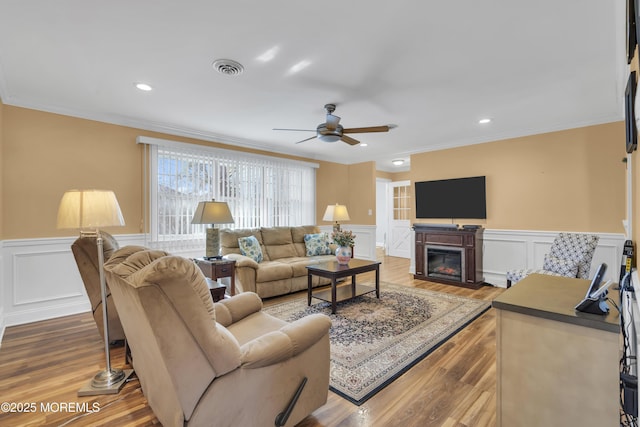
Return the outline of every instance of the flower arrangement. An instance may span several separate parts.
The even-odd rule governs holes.
[[[334,243],[340,246],[346,247],[350,247],[354,245],[355,238],[356,236],[349,230],[346,231],[341,230],[337,231],[334,231],[331,236]]]

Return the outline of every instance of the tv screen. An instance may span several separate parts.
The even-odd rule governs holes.
[[[419,182],[415,183],[416,218],[427,218],[462,219],[466,218],[481,219],[486,219],[486,181],[485,176]]]
[[[626,152],[631,153],[637,148],[637,132],[635,120],[635,113],[634,108],[636,84],[636,72],[632,71],[629,76],[625,91],[625,114],[626,136]]]
[[[634,55],[637,42],[636,15],[635,4],[636,0],[627,0],[627,6],[626,10],[627,22],[626,30],[627,34],[627,63],[631,64]]]

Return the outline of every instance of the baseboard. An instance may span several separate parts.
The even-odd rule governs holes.
[[[55,306],[50,306],[43,309],[30,309],[18,311],[14,313],[10,313],[5,316],[6,322],[6,326],[12,326],[35,322],[60,317],[83,313],[90,312],[91,308],[89,302],[85,302],[66,304],[62,304]]]

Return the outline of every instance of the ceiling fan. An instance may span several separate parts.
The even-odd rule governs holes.
[[[324,107],[326,111],[326,122],[319,124],[315,130],[316,134],[315,136],[296,142],[296,144],[317,138],[325,142],[334,142],[340,140],[350,145],[356,145],[361,142],[344,134],[357,133],[382,132],[387,132],[391,129],[396,127],[396,125],[388,125],[368,127],[352,128],[344,128],[339,123],[341,118],[332,114],[335,110],[336,104],[326,104]],[[272,130],[285,131],[315,131],[310,129],[289,129],[275,128]]]

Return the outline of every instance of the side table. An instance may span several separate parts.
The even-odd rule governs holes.
[[[228,259],[212,259],[196,258],[194,260],[205,276],[212,280],[217,281],[218,278],[230,277],[230,288],[229,292],[231,296],[235,295],[235,267],[236,261]]]
[[[225,294],[226,286],[221,284],[216,281],[206,277],[206,281],[212,297],[213,302],[217,302],[225,298]]]

